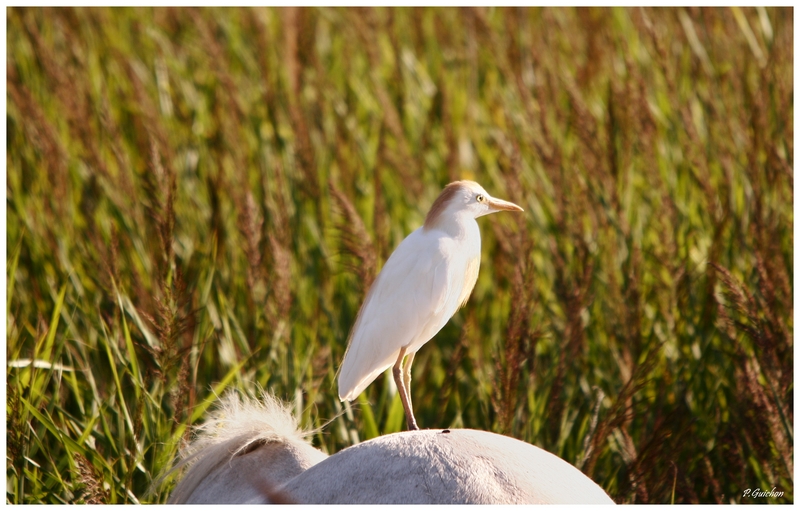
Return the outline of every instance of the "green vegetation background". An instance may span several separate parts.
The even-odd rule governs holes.
[[[468,303],[415,359],[413,397],[420,426],[485,429],[517,437],[547,449],[579,467],[619,502],[742,502],[745,488],[785,491],[779,502],[793,502],[793,9],[670,9],[75,9],[9,8],[7,30],[7,502],[165,502],[174,477],[148,494],[151,483],[165,472],[218,393],[233,387],[252,394],[258,385],[293,403],[305,426],[316,427],[344,412],[312,440],[327,453],[403,427],[402,407],[387,378],[378,378],[352,407],[341,408],[333,379],[364,292],[394,247],[417,226],[443,185],[458,178],[476,179],[493,195],[515,201],[527,211],[482,218],[483,258],[478,284]]]

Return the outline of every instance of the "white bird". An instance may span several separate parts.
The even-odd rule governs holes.
[[[524,211],[516,204],[491,197],[479,184],[471,181],[457,181],[447,185],[433,204],[422,226],[405,238],[388,259],[368,292],[352,329],[344,359],[339,371],[338,382],[340,400],[352,401],[379,375],[394,363],[393,376],[403,404],[409,430],[419,430],[413,414],[410,391],[411,365],[416,352],[436,334],[468,299],[477,280],[481,251],[480,231],[475,218],[500,211]]]

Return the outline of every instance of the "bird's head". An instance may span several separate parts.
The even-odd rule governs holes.
[[[432,228],[445,219],[466,214],[474,218],[501,211],[523,211],[522,208],[513,203],[492,197],[477,183],[470,181],[456,181],[447,185],[433,204],[426,217],[425,228]]]

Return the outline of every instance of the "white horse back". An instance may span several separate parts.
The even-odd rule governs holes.
[[[614,503],[599,486],[573,466],[549,452],[516,439],[483,431],[463,429],[447,430],[425,430],[399,433],[376,438],[346,449],[324,460],[287,482],[283,489],[299,503],[329,504],[412,504],[551,504],[562,503],[585,504],[610,504]]]
[[[288,407],[272,396],[264,394],[261,401],[247,400],[242,403],[236,394],[229,394],[209,417],[190,446],[183,451],[184,459],[173,470],[189,467],[170,497],[170,503],[224,504],[249,503],[365,504],[369,503],[488,504],[614,503],[599,486],[574,467],[556,456],[528,443],[489,432],[465,429],[412,431],[378,437],[328,456],[308,443]]]

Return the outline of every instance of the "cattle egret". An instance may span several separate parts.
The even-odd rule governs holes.
[[[379,375],[393,364],[393,376],[403,404],[409,430],[419,430],[413,414],[410,391],[411,367],[416,352],[435,335],[468,299],[477,279],[481,252],[480,232],[475,218],[500,211],[524,211],[516,204],[491,197],[479,184],[471,181],[457,181],[447,185],[433,204],[422,226],[405,238],[388,259],[369,290],[358,314],[338,377],[339,397],[341,401],[352,401]]]

